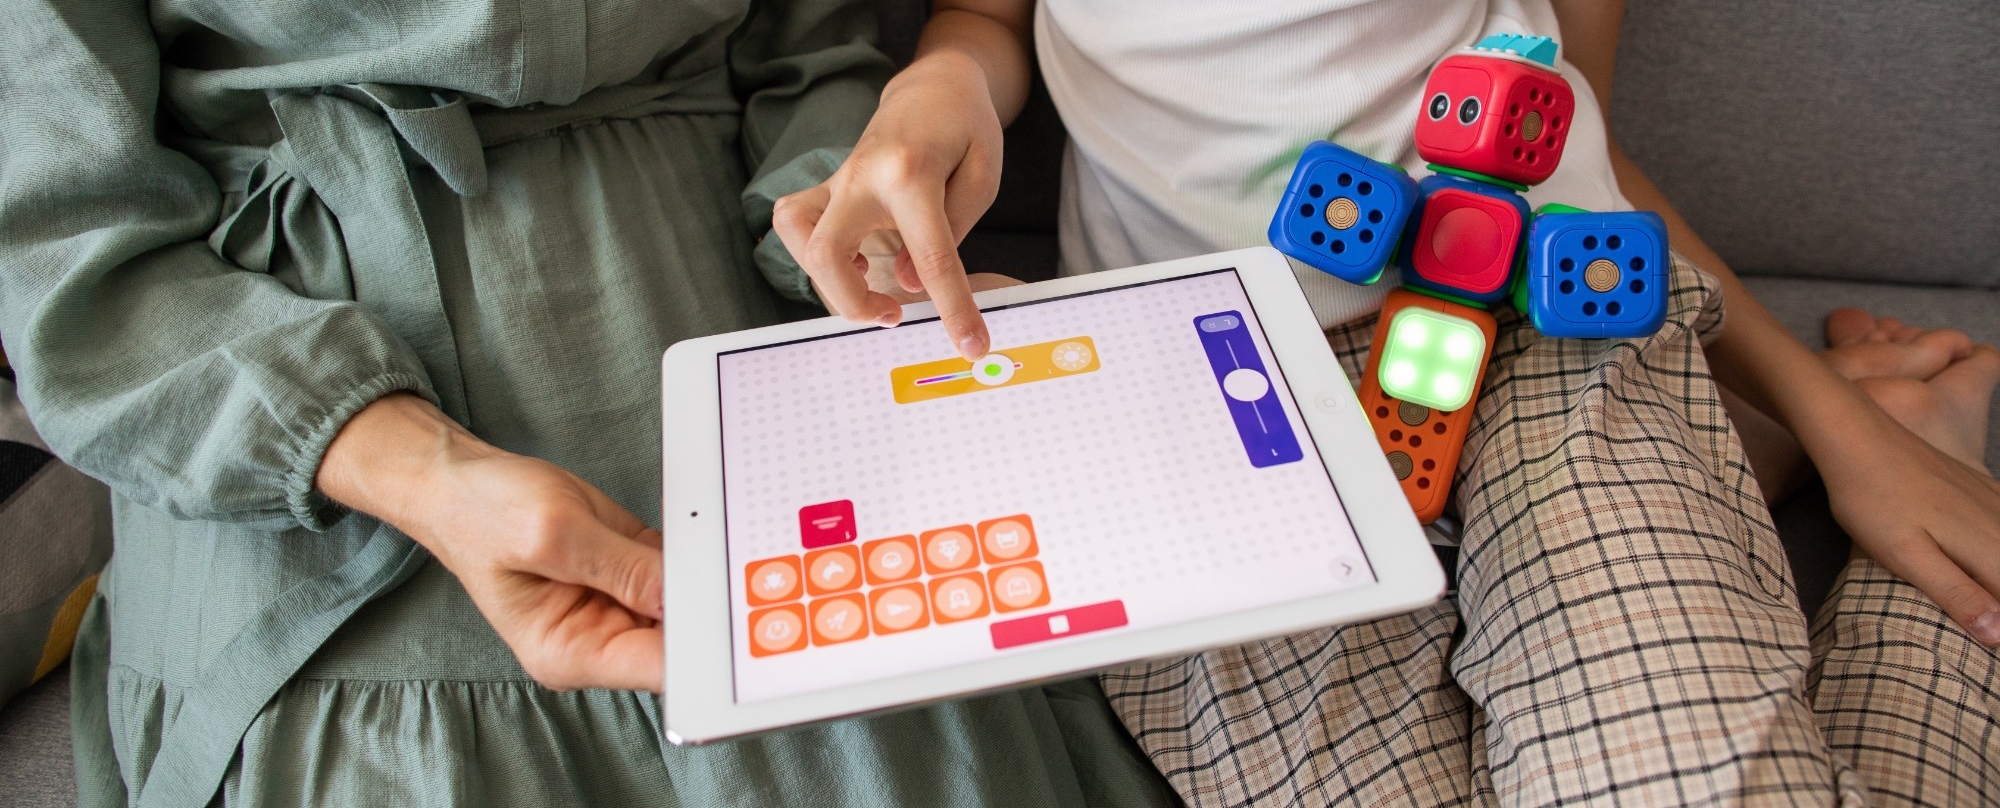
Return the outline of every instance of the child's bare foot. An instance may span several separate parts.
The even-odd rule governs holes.
[[[1927,380],[1954,362],[1969,357],[1974,343],[1965,333],[1951,329],[1924,330],[1905,325],[1893,318],[1879,318],[1859,309],[1841,308],[1827,316],[1825,331],[1829,349],[1820,355],[1842,375],[1852,381],[1884,377]]]
[[[1976,468],[1983,468],[1991,402],[2000,378],[2000,352],[1989,346],[1975,345],[1964,333],[1953,330],[1927,330],[1906,326],[1892,318],[1878,318],[1857,309],[1840,309],[1828,316],[1826,331],[1830,348],[1821,355],[1841,374],[1854,381],[1900,423],[1942,451]]]
[[[1862,310],[1847,308],[1832,312],[1825,323],[1829,348],[1820,354],[1840,375],[1856,383],[1901,424],[1947,454],[1982,469],[1988,422],[1988,410],[2000,373],[2000,356],[1991,347],[1976,346],[1965,333],[1954,330],[1927,330],[1907,326],[1892,318],[1877,318]],[[1723,400],[1737,429],[1767,503],[1780,503],[1814,474],[1809,458],[1785,428],[1727,389],[1721,389]]]
[[[1989,411],[1996,385],[2000,383],[2000,350],[1982,345],[1976,347],[1969,358],[1956,362],[1927,381],[1898,378],[1861,379],[1857,382],[1880,406],[1900,423],[1945,453],[1975,468],[1986,469],[1984,458],[1988,435]]]

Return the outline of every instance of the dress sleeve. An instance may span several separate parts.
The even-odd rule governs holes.
[[[873,4],[859,0],[753,0],[750,13],[729,44],[732,85],[744,105],[741,149],[751,181],[742,197],[749,232],[760,240],[755,256],[758,267],[780,292],[793,299],[816,302],[808,279],[771,229],[772,208],[777,198],[822,182],[838,168],[872,116],[882,88],[893,71],[890,61],[875,46],[877,27]]]
[[[143,2],[22,1],[0,15],[0,94],[8,110],[0,119],[0,335],[18,372],[27,410],[55,453],[133,501],[188,519],[259,522],[322,529],[342,513],[311,486],[331,437],[354,412],[387,392],[407,389],[435,399],[419,358],[382,321],[352,301],[311,300],[270,276],[228,264],[202,240],[218,221],[222,198],[213,178],[188,156],[162,145],[154,128],[160,109],[160,54]]]

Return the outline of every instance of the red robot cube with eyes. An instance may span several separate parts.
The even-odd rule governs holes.
[[[1558,165],[1575,110],[1575,100],[1568,82],[1557,72],[1530,61],[1482,53],[1461,53],[1445,59],[1430,73],[1414,133],[1418,153],[1429,162],[1529,186],[1546,180]]]

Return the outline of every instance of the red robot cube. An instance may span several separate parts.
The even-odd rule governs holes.
[[[1419,209],[1414,215],[1414,235],[1408,239],[1402,256],[1405,284],[1489,305],[1507,296],[1518,253],[1532,214],[1524,198],[1508,189],[1447,174],[1436,174],[1419,183]]]
[[[1472,402],[1448,412],[1391,396],[1383,389],[1381,362],[1396,338],[1394,326],[1400,314],[1412,307],[1470,323],[1484,336],[1477,348],[1477,368],[1469,385],[1475,392],[1483,382],[1484,368],[1497,332],[1495,320],[1486,312],[1409,291],[1396,290],[1385,300],[1358,398],[1375,431],[1387,459],[1420,523],[1434,522],[1446,509],[1456,469],[1475,409]]]
[[[1526,60],[1494,55],[1461,53],[1442,60],[1430,75],[1414,132],[1418,153],[1430,162],[1526,185],[1541,183],[1551,175],[1559,163],[1576,106],[1571,87],[1559,73]]]

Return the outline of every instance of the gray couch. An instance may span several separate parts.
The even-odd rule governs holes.
[[[1820,321],[1834,306],[1860,305],[1919,324],[1952,324],[1989,343],[2000,343],[2000,119],[2000,8],[1987,0],[1913,0],[1909,2],[1744,3],[1737,0],[1633,0],[1628,13],[1612,115],[1618,137],[1717,250],[1747,277],[1754,291],[1808,344],[1820,344]],[[1002,198],[963,247],[968,264],[977,269],[1046,277],[1054,263],[1053,212],[1063,129],[1045,98],[1039,98],[1009,134]],[[0,711],[0,804],[26,807],[73,805],[65,672],[59,672]],[[1780,508],[1777,514],[1806,607],[1815,608],[1846,553],[1846,540],[1826,513],[1823,496],[1809,491]],[[883,0],[886,47],[906,56],[924,12],[915,0]],[[2000,469],[2000,417],[1986,462]]]

